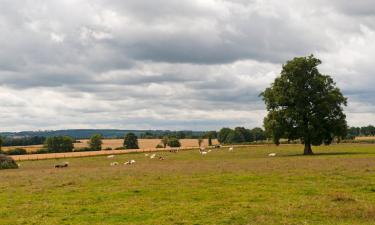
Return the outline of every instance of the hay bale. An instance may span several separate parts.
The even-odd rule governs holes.
[[[18,164],[10,157],[2,154],[0,154],[0,170],[3,169],[16,169],[18,168]]]

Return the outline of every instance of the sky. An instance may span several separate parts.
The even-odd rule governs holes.
[[[81,128],[200,130],[215,130],[225,127],[243,126],[248,127],[262,126],[263,119],[266,114],[265,107],[259,95],[280,73],[283,63],[295,57],[313,54],[324,62],[319,67],[321,72],[332,76],[348,100],[348,105],[345,109],[349,126],[361,126],[375,123],[375,2],[371,0],[311,0],[307,1],[293,0],[103,0],[0,0],[0,131],[46,130]]]

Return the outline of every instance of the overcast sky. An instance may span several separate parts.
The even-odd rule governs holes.
[[[164,129],[186,129],[201,130],[218,129],[224,126],[261,126],[266,113],[264,105],[258,96],[280,72],[282,64],[296,56],[315,55],[324,62],[320,67],[321,72],[331,75],[348,98],[349,104],[346,110],[349,125],[357,126],[375,123],[375,0],[311,0],[307,1],[293,0],[113,0],[0,0],[0,131],[77,128]]]

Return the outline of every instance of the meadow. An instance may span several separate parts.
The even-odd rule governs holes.
[[[375,218],[375,145],[359,144],[342,144],[314,148],[315,156],[301,156],[303,146],[299,145],[234,147],[234,151],[230,152],[225,148],[213,151],[204,156],[199,154],[198,150],[175,153],[165,152],[157,153],[166,160],[151,159],[140,153],[117,155],[112,160],[104,156],[58,160],[25,161],[21,163],[20,169],[0,171],[0,224],[374,224]],[[55,169],[54,164],[69,160],[69,168]],[[121,164],[133,158],[137,162],[131,166]],[[119,166],[109,166],[114,161],[120,162]],[[268,157],[271,152],[277,153],[277,157]]]

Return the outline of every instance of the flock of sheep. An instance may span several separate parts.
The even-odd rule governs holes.
[[[160,160],[164,160],[166,159],[162,156],[158,156],[158,158],[156,153],[150,154],[152,153],[147,153],[146,152],[145,157],[150,157],[148,158],[153,159],[157,158]],[[203,155],[202,156],[206,155],[211,152],[212,152],[212,149],[210,149],[206,150],[205,147],[200,147],[199,150],[199,154]],[[63,162],[65,163],[55,165],[55,168],[64,168],[69,166],[69,162]],[[130,160],[123,163],[125,165],[131,165],[136,163],[137,162],[133,159]],[[112,162],[111,161],[110,166],[117,166],[121,164],[118,162]],[[234,146],[228,148],[229,153],[234,151]],[[276,153],[271,153],[267,155],[270,157],[275,157],[276,155]],[[170,150],[170,152],[176,153],[180,150],[178,149],[172,149],[174,150]],[[112,159],[115,158],[115,155],[111,155],[107,156],[108,159]],[[219,148],[222,146],[215,146],[215,148]]]

